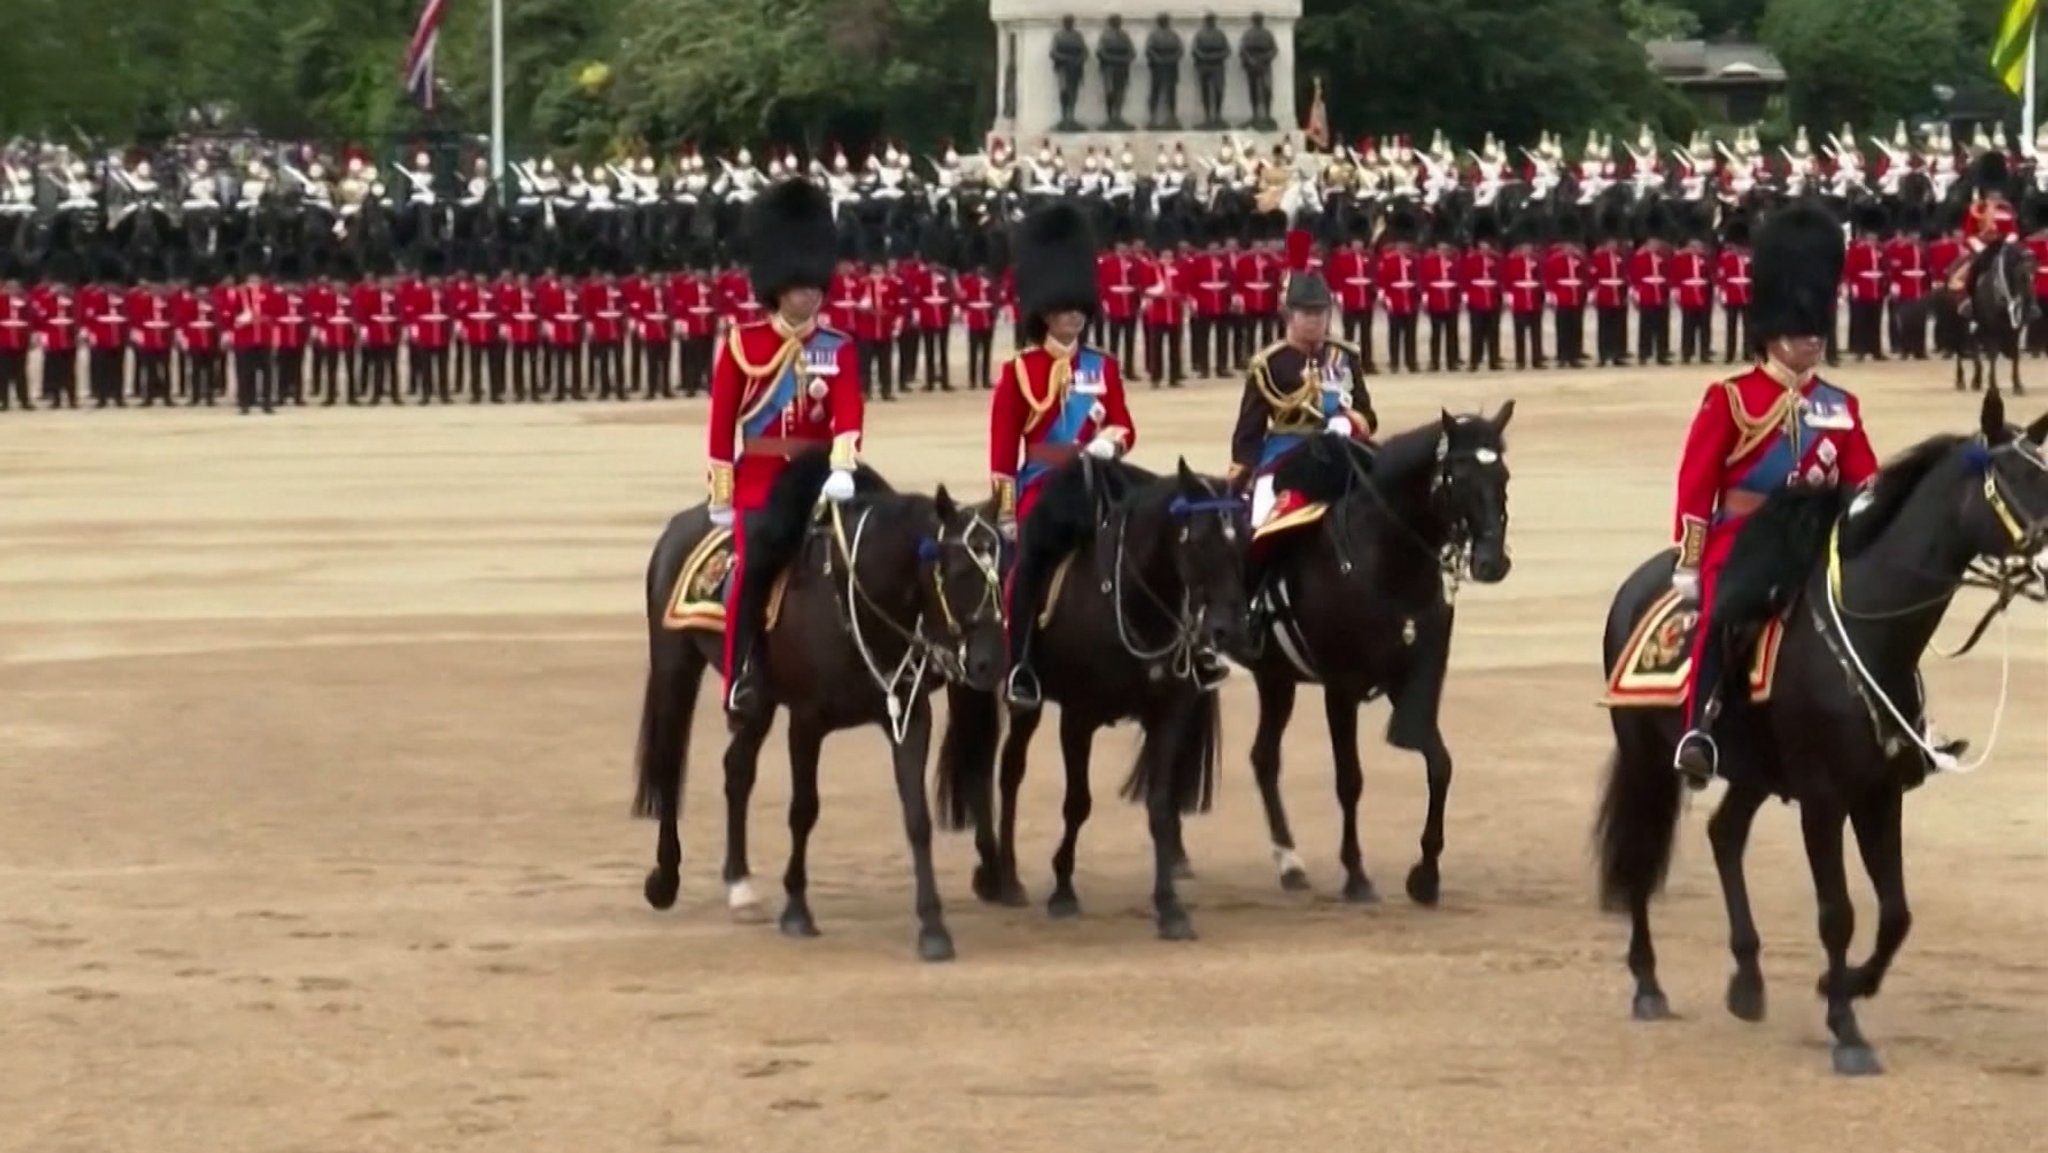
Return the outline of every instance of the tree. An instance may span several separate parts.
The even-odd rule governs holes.
[[[1922,112],[1932,104],[1932,86],[1951,80],[1961,47],[1961,16],[1957,0],[1770,0],[1760,31],[1762,39],[1786,69],[1793,122],[1814,129],[1828,129],[1846,120],[1880,124]]]

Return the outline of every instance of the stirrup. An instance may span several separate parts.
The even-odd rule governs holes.
[[[1015,708],[1027,711],[1038,710],[1042,705],[1042,690],[1035,673],[1028,665],[1020,663],[1011,672],[1007,680],[1005,694],[1008,703]]]
[[[1673,768],[1685,778],[1689,786],[1697,790],[1705,788],[1717,775],[1718,763],[1718,748],[1711,734],[1701,729],[1690,729],[1681,738],[1675,751]]]
[[[1205,691],[1212,690],[1221,685],[1230,676],[1231,670],[1229,665],[1220,654],[1208,649],[1196,650],[1193,659],[1193,671],[1199,687]]]

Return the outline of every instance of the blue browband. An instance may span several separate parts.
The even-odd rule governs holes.
[[[1206,513],[1241,513],[1245,510],[1242,502],[1233,497],[1209,498],[1197,500],[1190,500],[1184,497],[1175,497],[1169,505],[1169,513],[1176,521],[1183,521],[1195,515]]]

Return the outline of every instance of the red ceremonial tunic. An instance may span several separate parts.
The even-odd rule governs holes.
[[[155,354],[168,352],[171,348],[175,323],[170,303],[165,296],[149,289],[137,287],[127,293],[123,304],[132,339],[140,352]]]
[[[1923,298],[1929,291],[1929,269],[1926,251],[1920,241],[1910,236],[1898,236],[1885,247],[1885,260],[1888,276],[1894,292],[1900,301],[1911,301]]]
[[[1739,246],[1731,245],[1722,248],[1717,257],[1717,270],[1715,279],[1723,307],[1728,310],[1746,309],[1749,303],[1751,287],[1751,257],[1749,251]]]
[[[789,458],[829,443],[835,467],[851,468],[856,462],[865,419],[857,347],[849,335],[817,324],[795,331],[776,318],[734,326],[717,350],[712,371],[708,440],[711,504],[733,509],[733,571],[737,574],[745,562],[745,513],[761,507]],[[733,668],[732,629],[725,633],[725,664],[728,692]],[[728,623],[740,580],[728,580]]]
[[[1973,251],[1981,251],[1994,240],[2011,238],[2017,234],[2017,218],[2011,205],[2005,201],[1980,199],[1972,203],[1967,213],[1965,229]]]
[[[1855,396],[1809,373],[1802,379],[1772,362],[1708,387],[1688,433],[1678,473],[1674,534],[1679,548],[1678,567],[1700,573],[1699,628],[1708,626],[1716,579],[1745,520],[1772,493],[1790,484],[1840,484],[1858,488],[1877,473],[1878,464],[1862,421]]]
[[[1589,265],[1586,254],[1573,244],[1558,244],[1544,255],[1543,276],[1546,290],[1552,306],[1563,311],[1584,308],[1588,292]]]
[[[1466,311],[1476,313],[1497,313],[1501,307],[1501,255],[1495,248],[1481,245],[1465,252],[1461,259],[1459,275]]]
[[[1502,278],[1505,283],[1510,312],[1518,316],[1527,316],[1539,313],[1543,310],[1545,293],[1540,258],[1532,245],[1521,245],[1512,250],[1506,258]]]
[[[1419,262],[1413,249],[1405,244],[1394,244],[1381,251],[1375,278],[1383,296],[1388,315],[1394,317],[1412,316],[1416,313],[1419,300],[1418,286],[1420,277]]]
[[[1020,351],[1000,368],[992,399],[989,442],[991,479],[1000,518],[1027,519],[1038,490],[1038,482],[1099,435],[1113,438],[1126,452],[1135,445],[1136,432],[1127,407],[1118,362],[1106,352],[1081,344],[1062,357],[1049,344]]]
[[[1845,253],[1844,276],[1850,300],[1860,304],[1880,303],[1885,297],[1889,282],[1885,272],[1882,251],[1875,240],[1865,237],[1849,245]]]
[[[1375,286],[1374,279],[1373,254],[1362,247],[1347,246],[1332,253],[1328,265],[1329,280],[1341,309],[1346,315],[1363,315],[1372,312]]]

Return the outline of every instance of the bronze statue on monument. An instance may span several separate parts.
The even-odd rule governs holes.
[[[1059,118],[1054,130],[1060,132],[1080,132],[1083,127],[1076,118],[1076,108],[1089,51],[1085,38],[1075,27],[1075,17],[1068,15],[1061,17],[1061,26],[1052,39],[1050,56],[1058,84]]]
[[[1102,79],[1105,117],[1104,130],[1125,132],[1133,129],[1122,115],[1129,84],[1130,71],[1136,56],[1135,47],[1128,33],[1122,28],[1122,16],[1113,14],[1107,18],[1105,30],[1098,35],[1095,54],[1099,72]]]
[[[1150,87],[1148,95],[1147,129],[1158,131],[1177,131],[1181,128],[1177,116],[1177,97],[1180,65],[1185,52],[1179,33],[1173,29],[1170,16],[1162,13],[1156,17],[1155,28],[1148,36],[1145,51],[1150,77]]]
[[[1225,70],[1232,51],[1227,36],[1218,28],[1216,15],[1204,15],[1201,28],[1194,37],[1192,55],[1198,81],[1203,117],[1196,127],[1202,131],[1222,131],[1228,127],[1222,119],[1225,85]]]
[[[1246,127],[1256,132],[1274,132],[1279,127],[1272,115],[1273,88],[1272,81],[1273,64],[1278,55],[1277,42],[1271,31],[1265,27],[1265,16],[1255,12],[1251,17],[1251,27],[1240,36],[1238,52],[1247,80],[1251,117]]]

